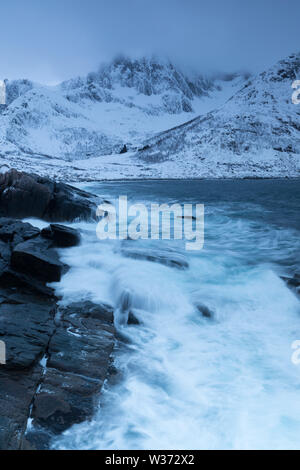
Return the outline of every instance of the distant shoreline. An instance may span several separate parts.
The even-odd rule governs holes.
[[[94,179],[78,181],[69,181],[66,183],[75,185],[89,183],[117,182],[123,182],[121,183],[130,182],[136,182],[151,181],[155,182],[166,181],[166,182],[173,181],[230,181],[250,181],[248,180],[255,181],[261,180],[263,181],[267,180],[268,181],[272,180],[277,181],[289,181],[293,180],[295,181],[300,180],[300,176],[298,177],[257,177],[229,178],[231,177],[226,178],[222,177],[223,178],[211,178],[213,177],[207,178],[129,178],[123,179],[125,178],[107,179]]]

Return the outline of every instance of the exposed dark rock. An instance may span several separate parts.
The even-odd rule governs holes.
[[[8,288],[9,287],[17,289],[25,289],[29,292],[44,296],[53,297],[53,291],[46,286],[44,281],[38,270],[34,270],[31,261],[27,264],[26,263],[22,266],[16,262],[15,266],[11,263],[12,253],[17,241],[19,246],[25,243],[25,245],[31,244],[35,247],[34,250],[38,256],[43,256],[39,251],[41,242],[49,243],[39,237],[40,230],[29,224],[7,218],[0,218],[0,231],[2,238],[0,241],[0,278],[1,286]],[[48,247],[44,246],[44,254],[48,253],[48,257],[53,258],[56,262],[59,261],[57,253],[52,249],[48,251]]]
[[[24,289],[28,292],[35,295],[40,295],[50,297],[54,296],[53,290],[45,285],[45,283],[31,276],[17,272],[10,267],[6,265],[1,272],[1,262],[0,265],[0,280],[1,286],[6,287],[14,288],[19,290],[20,288]]]
[[[26,435],[26,439],[37,449],[48,449],[51,440],[55,437],[75,424],[85,421],[91,417],[97,404],[98,395],[102,387],[102,380],[93,379],[89,379],[88,375],[83,376],[62,372],[56,369],[48,369],[43,381],[40,393],[36,395],[32,412],[33,420],[33,428]]]
[[[54,246],[59,247],[68,247],[77,246],[80,242],[81,239],[78,231],[72,228],[57,224],[51,224],[51,225],[42,230],[41,234],[43,237],[53,241]]]
[[[188,262],[185,256],[182,254],[174,251],[161,249],[156,248],[156,249],[148,247],[146,251],[144,249],[137,246],[130,246],[132,245],[124,242],[122,249],[122,254],[127,257],[135,259],[148,260],[146,261],[156,262],[165,265],[169,267],[173,267],[179,269],[187,269],[189,266]]]
[[[206,306],[202,304],[197,304],[196,306],[197,310],[201,313],[204,318],[207,318],[212,319],[214,315],[212,311]]]
[[[17,304],[11,304],[4,301],[1,305],[0,326],[0,336],[6,345],[6,365],[2,366],[7,370],[14,369],[18,370],[27,369],[34,365],[45,353],[51,335],[54,329],[54,322],[55,306],[45,301],[45,305],[35,303]]]
[[[0,450],[16,450],[20,449],[22,445],[22,441],[26,428],[31,403],[34,395],[42,376],[42,368],[39,364],[29,370],[19,371],[6,371],[0,365]]]
[[[127,147],[128,146],[124,145],[121,150],[120,153],[121,154],[127,153],[128,149],[127,151]]]
[[[97,198],[86,192],[62,183],[57,183],[47,178],[41,177],[33,174],[29,174],[12,169],[4,174],[0,174],[0,215],[7,217],[25,218],[26,217],[35,217],[50,221],[72,221],[78,218],[88,219],[95,218],[95,211]]]
[[[10,255],[11,253],[10,248],[8,244],[0,240],[0,259],[1,259],[7,262],[10,260]]]
[[[77,303],[61,309],[57,314],[57,300],[52,289],[46,286],[46,282],[58,280],[66,268],[60,261],[53,245],[69,246],[79,240],[77,232],[62,226],[55,226],[51,233],[51,238],[43,238],[38,230],[28,224],[9,219],[0,219],[0,228],[2,235],[0,242],[0,339],[5,342],[6,352],[6,363],[0,365],[0,449],[48,449],[51,438],[73,425],[91,417],[99,394],[111,363],[110,357],[115,341],[112,309],[106,305],[96,305],[90,302]],[[27,428],[28,418],[33,419],[33,428]],[[58,238],[52,234],[58,232]]]
[[[285,281],[288,286],[289,287],[295,292],[299,295],[300,295],[300,274],[295,274],[293,277],[281,276],[281,279]]]
[[[1,240],[0,248],[0,339],[5,342],[6,350],[6,363],[0,366],[0,449],[20,449],[26,426],[31,402],[42,376],[42,368],[38,363],[46,350],[51,336],[54,330],[54,317],[56,302],[52,290],[41,281],[33,277],[15,271],[11,265],[11,253],[16,237],[19,243],[32,238],[35,242],[39,235],[39,230],[30,225],[14,220],[1,218],[0,223]]]
[[[136,316],[131,310],[128,315],[128,325],[139,325],[140,323],[139,319]]]
[[[32,412],[34,431],[27,436],[27,440],[37,443],[39,440],[38,436],[41,432],[41,439],[45,441],[45,434],[50,437],[58,434],[69,428],[72,424],[81,422],[93,416],[98,395],[107,376],[110,363],[110,358],[114,345],[115,338],[113,320],[113,310],[108,305],[96,305],[91,302],[78,302],[60,310],[62,319],[61,324],[49,342],[48,351],[49,358],[47,364],[47,370],[41,385],[40,392],[35,398]]]
[[[32,226],[31,224],[2,217],[0,220],[0,240],[7,242],[19,243],[22,241],[30,239],[36,237],[41,231],[37,228]]]
[[[16,289],[15,287],[0,287],[0,304],[4,303],[9,304],[32,304],[32,303],[44,305],[54,305],[55,297],[52,289],[49,289],[51,295],[48,295],[48,291],[44,292],[40,292],[30,291],[26,286],[26,289],[20,288]]]
[[[113,344],[113,334],[114,330],[113,319],[113,312],[112,308],[106,305],[96,305],[90,302],[79,302],[71,305],[61,310],[63,322],[62,328],[58,329],[49,346],[49,353],[51,357],[48,364],[49,367],[89,376],[89,377],[105,379],[107,370],[107,352],[110,356]],[[86,360],[87,355],[89,359],[88,371]],[[64,356],[60,355],[63,348]]]
[[[0,367],[0,449],[35,448],[39,449],[48,448],[51,438],[59,434],[74,424],[79,423],[92,417],[98,397],[111,364],[110,358],[115,340],[112,309],[106,305],[96,305],[90,302],[76,303],[62,309],[60,327],[55,325],[53,305],[49,302],[41,303],[9,303],[9,301],[15,302],[28,301],[26,297],[13,300],[9,295],[4,299],[0,297],[0,338],[5,341],[7,349],[7,364]],[[33,428],[26,431],[29,416],[33,421]],[[40,360],[44,357],[44,363],[42,368]]]
[[[11,257],[11,265],[15,270],[35,277],[44,282],[56,282],[60,281],[62,275],[66,270],[66,266],[60,262],[58,255],[55,250],[51,246],[51,242],[39,237],[38,239],[28,240],[19,244],[13,249]]]

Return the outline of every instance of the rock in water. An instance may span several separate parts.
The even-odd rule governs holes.
[[[214,316],[214,314],[212,310],[211,310],[206,306],[202,304],[197,304],[199,305],[196,305],[197,310],[201,313],[204,318],[212,319]]]
[[[61,183],[57,183],[47,178],[41,177],[33,174],[29,174],[12,169],[4,174],[0,174],[0,215],[7,217],[25,218],[26,217],[35,217],[50,221],[72,221],[78,218],[87,219],[95,218],[95,213],[97,205],[97,197],[71,186]]]
[[[140,325],[140,322],[136,315],[131,311],[129,311],[128,318],[128,325]]]
[[[288,287],[293,290],[293,291],[299,295],[300,295],[300,275],[299,273],[295,273],[293,277],[285,276],[281,276],[281,279],[285,281]]]
[[[166,266],[184,270],[189,268],[189,264],[187,259],[185,255],[174,250],[155,247],[148,247],[147,250],[131,244],[133,242],[127,243],[130,240],[125,240],[122,245],[121,252],[123,256],[135,259],[139,259],[162,264]]]
[[[41,235],[45,238],[49,239],[53,241],[54,246],[59,247],[68,247],[77,246],[80,242],[80,235],[78,231],[72,228],[57,224],[52,224],[41,231]]]

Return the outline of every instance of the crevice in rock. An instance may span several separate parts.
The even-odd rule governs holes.
[[[52,338],[56,331],[56,327],[50,336],[45,350],[39,362],[42,368],[40,379],[38,382],[29,407],[28,413],[28,417],[26,422],[26,426],[21,435],[20,442],[19,450],[21,450],[25,447],[24,444],[24,439],[26,439],[26,435],[31,425],[32,421],[32,412],[36,398],[36,397],[40,390],[45,377],[47,372],[47,364],[50,356],[49,353],[49,346]],[[55,325],[55,318],[57,311],[57,307],[56,305],[55,313],[53,321]],[[41,364],[41,363],[44,358],[47,360],[45,365]]]

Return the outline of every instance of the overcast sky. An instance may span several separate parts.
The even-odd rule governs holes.
[[[133,55],[150,54],[155,53],[169,56],[173,60],[196,67],[201,71],[212,70],[224,70],[229,71],[241,69],[253,71],[259,71],[292,52],[300,51],[300,0],[0,0],[0,78],[28,78],[45,83],[53,83],[97,69],[101,62],[109,60],[118,53]]]

